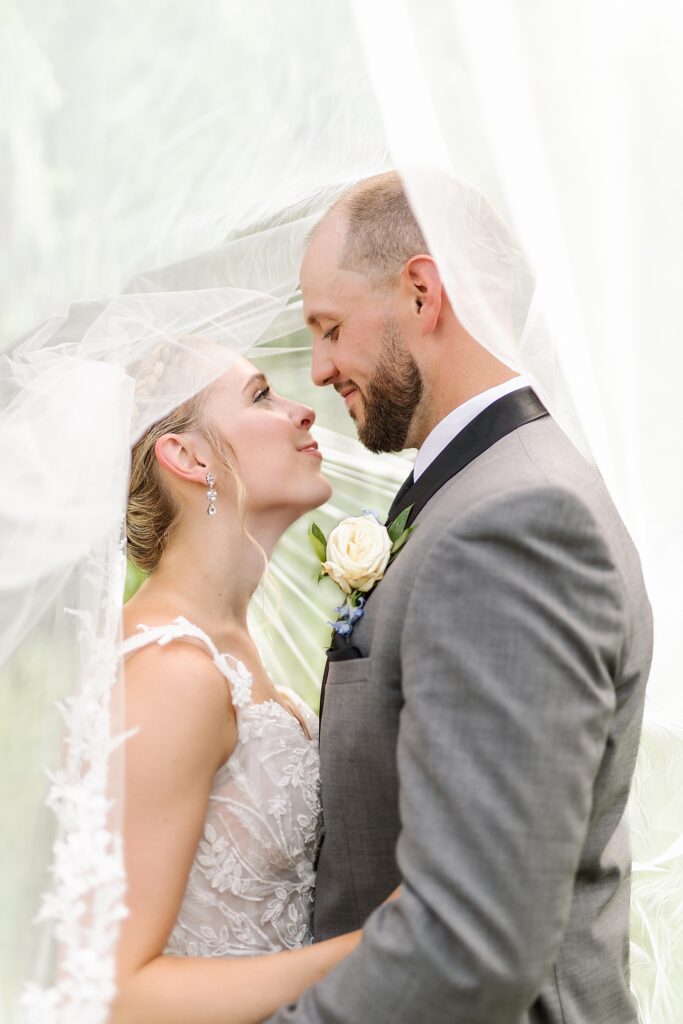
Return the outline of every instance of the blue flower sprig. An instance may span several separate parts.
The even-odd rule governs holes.
[[[344,637],[348,637],[352,635],[355,624],[364,614],[365,597],[359,596],[355,605],[351,605],[346,602],[340,606],[334,608],[338,615],[338,619],[334,622],[328,623],[337,634]]]

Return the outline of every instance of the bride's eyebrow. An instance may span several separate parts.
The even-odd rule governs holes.
[[[243,389],[243,395],[254,383],[259,382],[266,384],[268,383],[265,375],[261,371],[251,376],[245,385]]]

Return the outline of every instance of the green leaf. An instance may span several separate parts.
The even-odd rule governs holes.
[[[402,512],[387,528],[390,539],[393,543],[397,541],[405,530],[407,520],[413,507],[412,504]]]
[[[312,522],[311,527],[311,531],[316,538],[326,547],[327,545],[327,541],[322,531],[315,522]]]
[[[405,530],[392,546],[391,551],[391,555],[392,557],[399,552],[404,545],[415,528],[413,525]]]
[[[316,523],[312,523],[308,530],[308,538],[312,548],[317,558],[322,562],[326,561],[327,542],[324,535]]]

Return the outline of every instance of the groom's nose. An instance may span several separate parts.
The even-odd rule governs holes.
[[[331,358],[329,347],[324,341],[318,341],[314,340],[312,346],[312,353],[311,376],[314,383],[318,386],[322,387],[330,385],[337,379],[339,372],[335,364]]]

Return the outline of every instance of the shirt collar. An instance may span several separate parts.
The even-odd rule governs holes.
[[[477,416],[496,400],[519,389],[530,385],[529,378],[519,375],[501,384],[488,389],[468,400],[448,413],[432,430],[418,451],[413,471],[413,477],[415,482],[454,438]]]

